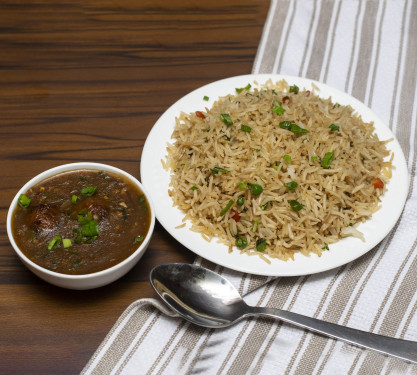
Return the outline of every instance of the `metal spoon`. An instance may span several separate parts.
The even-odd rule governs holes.
[[[227,327],[247,317],[254,316],[264,316],[274,318],[314,332],[352,344],[409,361],[417,363],[417,342],[391,338],[323,321],[298,314],[273,308],[263,307],[255,307],[247,305],[232,284],[221,276],[209,270],[195,265],[185,264],[164,264],[155,267],[150,274],[150,280],[155,290],[166,303],[184,318],[193,323],[202,326],[212,328],[220,328]]]

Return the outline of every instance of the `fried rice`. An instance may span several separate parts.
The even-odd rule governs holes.
[[[258,88],[247,87],[235,89],[237,93],[218,98],[211,107],[191,113],[181,113],[176,120],[172,143],[167,146],[167,156],[163,163],[171,173],[169,194],[175,206],[184,212],[184,221],[191,221],[191,230],[199,232],[208,242],[215,238],[233,250],[252,255],[260,255],[263,259],[276,258],[283,260],[293,259],[296,252],[306,255],[319,254],[330,249],[329,245],[347,236],[363,237],[356,227],[379,209],[381,196],[391,175],[392,155],[385,145],[390,140],[380,141],[372,123],[367,123],[351,108],[320,97],[315,90],[302,90],[284,81],[274,83],[270,81]]]

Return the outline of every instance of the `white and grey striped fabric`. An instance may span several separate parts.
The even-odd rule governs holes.
[[[417,77],[417,2],[412,0],[272,0],[253,69],[253,73],[279,73],[305,77],[317,80],[351,94],[373,109],[396,134],[407,159],[410,176],[409,195],[402,215],[392,232],[378,246],[356,261],[331,271],[302,277],[280,278],[272,281],[266,278],[237,273],[198,259],[204,265],[228,276],[244,295],[247,303],[282,308],[332,322],[389,336],[417,341],[417,188],[416,171]],[[83,374],[347,374],[417,374],[417,366],[319,336],[275,321],[260,319],[249,319],[227,329],[211,330],[190,325],[167,310],[161,312],[157,300],[139,300],[127,308],[84,369]]]

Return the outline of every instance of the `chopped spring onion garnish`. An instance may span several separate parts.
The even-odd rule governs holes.
[[[229,126],[233,125],[233,121],[230,116],[229,114],[220,114],[220,118],[223,122],[224,123],[228,126]]]
[[[237,93],[240,93],[245,90],[250,90],[251,86],[251,84],[248,84],[246,87],[242,88],[237,88],[235,89]]]
[[[203,99],[203,100],[208,101],[209,99],[209,97],[208,96],[204,96]]]
[[[241,249],[242,249],[246,248],[248,243],[247,242],[246,238],[242,237],[237,237],[236,240],[236,246]]]
[[[82,225],[81,230],[81,235],[84,237],[93,237],[98,235],[99,229],[98,223],[96,220],[92,220]]]
[[[21,194],[18,199],[18,205],[23,208],[27,208],[30,204],[31,203],[31,199],[26,196],[25,194]]]
[[[63,246],[66,249],[72,247],[72,241],[69,239],[66,238],[62,240]]]
[[[269,201],[264,204],[265,205],[260,206],[261,210],[267,210],[265,209],[269,206],[267,205],[273,206],[273,205],[272,201]]]
[[[256,250],[260,252],[264,252],[266,248],[266,240],[263,238],[261,238],[256,241]]]
[[[91,213],[88,213],[87,212],[86,209],[82,209],[77,215],[78,222],[82,225],[83,225],[89,222],[93,219]],[[86,213],[88,214],[86,215],[85,215]]]
[[[56,235],[49,243],[48,246],[48,250],[52,250],[58,247],[61,243],[61,237],[60,235]]]
[[[138,235],[140,236],[135,237],[134,242],[142,242],[144,240],[144,236],[142,235]]]
[[[281,115],[285,113],[285,109],[281,107],[281,103],[279,106],[275,106],[272,110],[272,112],[277,113],[275,114]]]
[[[298,187],[298,183],[294,181],[292,181],[283,185],[289,190],[293,190]]]
[[[73,229],[72,231],[74,239],[74,242],[77,243],[77,244],[82,242],[82,238],[81,231],[77,229]]]
[[[238,198],[236,203],[237,203],[238,206],[242,206],[244,204],[244,200],[245,200],[243,196],[242,196]]]
[[[283,159],[285,162],[290,163],[291,161],[292,160],[290,155],[285,155],[284,154]]]
[[[246,189],[247,185],[247,183],[243,181],[240,181],[237,186],[238,186],[239,189],[243,191],[244,190]]]
[[[78,200],[78,196],[76,195],[72,195],[72,196],[71,200],[72,204],[76,204],[77,200]]]
[[[220,216],[224,216],[227,212],[232,206],[234,203],[234,201],[233,200],[229,200],[229,201],[225,207],[221,210],[220,215]]]
[[[146,209],[148,208],[146,204],[146,199],[144,195],[142,195],[138,197],[139,201],[139,202],[142,208]]]
[[[314,162],[318,160],[318,156],[312,156],[311,159],[312,162]]]
[[[339,125],[333,124],[332,123],[329,127],[331,131],[339,131],[340,128]]]
[[[262,186],[258,184],[249,184],[249,191],[250,191],[252,195],[256,196],[261,194],[263,190]]]
[[[279,127],[283,129],[290,130],[291,126],[292,123],[289,121],[283,121],[279,123]]]
[[[252,128],[246,125],[242,124],[241,127],[241,129],[242,131],[250,133],[252,129]]]
[[[334,158],[334,153],[332,152],[327,152],[323,158],[321,164],[323,168],[328,169]]]
[[[329,247],[327,243],[324,243],[324,247],[323,245],[322,250],[329,250]]]
[[[283,121],[279,123],[280,128],[288,130],[295,134],[304,134],[309,133],[309,130],[302,128],[299,126],[289,121]]]
[[[295,124],[291,124],[291,126],[290,131],[295,134],[305,134],[309,133],[309,130],[302,128]]]
[[[292,200],[289,202],[292,209],[297,212],[303,209],[304,207],[304,205],[300,203],[296,200]]]
[[[81,190],[81,194],[88,196],[93,196],[97,189],[97,186],[91,186],[89,187],[84,188]]]
[[[293,85],[289,87],[289,92],[291,93],[298,94],[299,91],[299,87],[297,85]]]
[[[217,167],[211,168],[210,169],[210,170],[213,175],[218,174],[218,172],[230,172],[230,170],[228,169],[223,168],[219,167],[215,166]]]
[[[258,228],[258,220],[254,220],[253,225],[251,229],[252,232],[256,232]]]
[[[191,189],[193,191],[197,190],[198,189],[197,186],[192,186]]]

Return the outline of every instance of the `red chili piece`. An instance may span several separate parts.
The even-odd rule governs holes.
[[[373,186],[376,188],[382,189],[384,186],[384,184],[382,180],[378,178],[373,181]]]
[[[308,89],[305,93],[305,96],[308,97],[310,96],[310,92]]]
[[[202,119],[204,119],[206,116],[200,111],[196,111],[195,113],[197,117],[198,117]]]
[[[234,210],[233,210],[230,212],[234,215],[230,216],[237,222],[239,222],[241,217],[240,216],[238,212]]]
[[[282,98],[282,103],[287,104],[289,102],[290,98],[287,96],[286,96]]]

